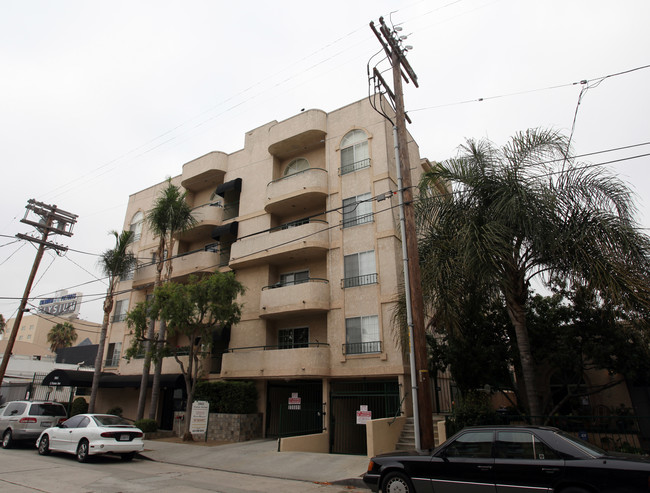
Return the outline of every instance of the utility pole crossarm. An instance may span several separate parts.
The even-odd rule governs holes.
[[[58,209],[56,205],[52,206],[30,199],[26,208],[25,216],[20,222],[36,227],[41,234],[41,239],[20,233],[16,234],[17,238],[40,244],[34,261],[14,323],[0,366],[0,386],[4,378],[19,328],[26,308],[27,302],[37,271],[46,248],[50,248],[60,251],[67,251],[67,247],[47,241],[50,234],[61,234],[67,236],[72,236],[72,230],[78,216],[62,210]],[[38,222],[27,219],[30,211],[41,218]]]

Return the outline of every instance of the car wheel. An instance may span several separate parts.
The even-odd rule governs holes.
[[[2,439],[2,448],[7,449],[11,448],[13,445],[14,441],[12,437],[12,431],[9,429],[4,432]]]
[[[128,452],[130,453],[125,453],[120,455],[122,461],[126,461],[127,462],[133,460],[136,454],[136,452]]]
[[[88,440],[84,439],[79,442],[77,449],[76,455],[78,462],[83,463],[88,462],[89,456],[89,445]]]
[[[384,493],[415,493],[415,491],[411,484],[410,480],[403,473],[397,472],[393,472],[388,474],[387,474],[383,482],[382,491]]]
[[[38,451],[39,455],[47,455],[50,453],[49,444],[49,439],[48,435],[43,435],[40,440],[38,446]]]

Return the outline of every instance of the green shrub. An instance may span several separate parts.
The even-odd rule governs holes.
[[[117,406],[112,408],[111,408],[106,411],[106,414],[109,414],[118,416],[122,416],[123,410],[121,407]]]
[[[83,414],[87,412],[89,406],[87,401],[82,397],[77,397],[72,403],[70,410],[70,417],[74,416],[78,414]]]
[[[481,392],[469,392],[455,403],[451,414],[446,421],[446,429],[449,436],[468,426],[491,425],[499,424],[501,419],[491,406],[489,395]]]
[[[209,382],[205,381],[203,382],[198,382],[196,386],[194,399],[200,401],[208,401],[210,405],[210,412],[217,413],[242,414],[257,413],[257,391],[254,382],[238,381],[219,381]]]
[[[134,425],[139,428],[145,433],[152,433],[158,431],[158,424],[156,420],[145,418],[135,421]]]

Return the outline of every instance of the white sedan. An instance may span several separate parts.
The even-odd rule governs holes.
[[[72,417],[55,427],[48,428],[42,432],[36,443],[39,455],[48,455],[51,451],[75,454],[79,462],[87,462],[89,456],[108,453],[117,454],[125,461],[133,459],[136,454],[144,449],[143,432],[121,417],[107,414],[80,414]]]

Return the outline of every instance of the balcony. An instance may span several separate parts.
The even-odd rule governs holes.
[[[344,355],[376,354],[381,353],[382,344],[381,341],[370,341],[366,342],[347,343],[342,345],[342,351]]]
[[[328,174],[325,169],[317,168],[309,168],[300,172],[270,182],[267,186],[267,197],[265,207],[266,212],[282,216],[287,216],[302,210],[313,209],[322,203],[324,206],[328,191]]]
[[[305,223],[290,223],[261,234],[241,239],[232,244],[231,253],[230,267],[234,269],[244,267],[267,264],[281,264],[289,261],[300,260],[307,261],[325,256],[329,248],[329,238],[328,223],[324,221],[311,220]]]
[[[279,284],[263,288],[260,300],[261,309],[260,318],[266,319],[283,317],[291,315],[304,315],[328,311],[330,307],[330,295],[329,282],[324,279],[311,278],[295,284],[283,285]]]
[[[183,241],[194,241],[205,238],[209,238],[214,226],[220,225],[225,220],[223,207],[213,206],[209,204],[205,204],[194,209],[193,215],[197,222],[195,226],[189,230],[176,235],[176,239]]]
[[[309,110],[277,124],[270,128],[269,135],[269,143],[268,152],[276,157],[283,158],[324,145],[324,140],[327,133],[327,114],[320,110]]]
[[[212,272],[216,271],[220,263],[220,254],[212,251],[195,251],[184,255],[178,256],[172,260],[172,279],[178,281],[192,274],[202,272]],[[154,283],[156,276],[156,264],[146,264],[137,269],[134,276],[133,283],[133,287],[139,287]]]
[[[232,378],[296,378],[296,376],[324,377],[330,375],[330,349],[328,344],[318,343],[310,343],[309,347],[288,349],[280,349],[276,346],[265,346],[242,348],[233,348],[223,355],[221,373],[221,377]]]
[[[187,163],[183,165],[181,180],[181,184],[186,190],[194,192],[206,189],[206,188],[213,187],[222,182],[227,169],[227,161],[228,157],[225,153],[214,151]]]

